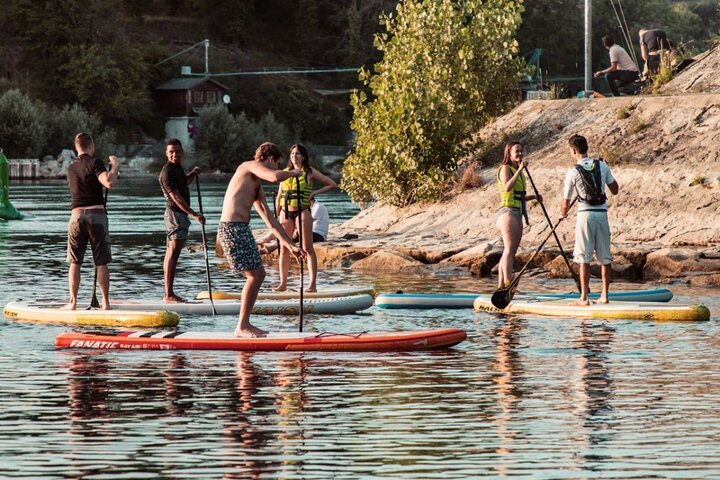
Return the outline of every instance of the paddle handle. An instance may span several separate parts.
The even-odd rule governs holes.
[[[557,235],[553,229],[553,235],[555,239],[560,250],[562,256],[575,282],[579,292],[581,292],[581,286],[579,278],[573,269],[567,256]],[[528,178],[534,191],[538,201],[547,220],[548,224],[552,227],[552,221],[543,202],[539,198],[540,196],[537,188],[527,167],[525,167],[525,171]]]
[[[299,332],[303,332],[303,311],[304,297],[303,299],[304,291],[304,262],[302,257],[299,262],[300,266],[300,278],[299,301]],[[297,182],[296,187],[298,208],[299,210],[297,221],[298,236],[299,246],[301,250],[303,249],[302,228],[302,216],[301,191],[299,176],[297,178]]]
[[[99,308],[100,306],[97,296],[96,289],[97,291],[97,281],[98,277],[97,270],[97,266],[95,266],[94,271],[94,277],[92,291],[92,296],[90,304],[90,308]],[[106,213],[107,213],[107,202],[109,189],[105,187],[104,191],[103,206]]]
[[[507,288],[510,290],[514,289],[517,285],[522,274],[527,270],[529,266],[542,249],[552,235],[554,235],[557,228],[564,219],[565,218],[561,216],[552,228],[549,234],[545,238],[542,242],[533,253],[523,267],[511,281]],[[572,201],[568,207],[568,211],[573,205],[577,201],[578,197],[575,197]]]
[[[213,315],[218,315],[214,304],[211,283],[209,264],[209,258],[207,249],[207,245],[205,227],[204,223],[201,222],[201,235],[203,246],[204,257],[207,288]],[[198,202],[198,208],[201,216],[204,217],[199,178],[197,174],[195,178]]]

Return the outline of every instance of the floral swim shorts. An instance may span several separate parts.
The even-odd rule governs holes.
[[[248,270],[252,270],[259,269],[263,267],[262,261],[253,236],[248,224],[243,222],[219,222],[218,228],[217,232],[226,258],[234,273],[238,274]]]

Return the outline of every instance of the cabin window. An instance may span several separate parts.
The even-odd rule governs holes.
[[[193,103],[198,104],[198,103],[202,103],[204,102],[204,98],[203,91],[194,91],[193,94]]]
[[[217,92],[213,91],[207,91],[206,94],[206,103],[209,104],[213,104],[218,103],[218,96]]]

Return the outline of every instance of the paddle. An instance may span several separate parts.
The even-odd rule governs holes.
[[[201,234],[202,238],[205,264],[207,287],[213,315],[217,315],[217,313],[214,304],[212,293],[209,266],[209,261],[207,249],[206,235],[204,223],[201,223]],[[198,202],[198,208],[201,216],[204,216],[202,204],[201,193],[199,182],[199,175],[196,175],[195,179],[196,183]]]
[[[299,260],[300,268],[300,279],[299,302],[299,332],[303,332],[303,306],[304,284],[304,262],[302,258]],[[302,232],[302,217],[301,194],[300,180],[298,176],[297,181],[297,197],[299,213],[298,216],[298,234],[299,246],[301,250],[303,249]]]
[[[579,279],[577,275],[573,269],[557,235],[553,230],[553,235],[555,239],[560,250],[562,256],[566,263],[575,282],[579,292],[581,292],[581,287]],[[529,171],[526,166],[525,172],[531,184],[536,196],[539,203],[542,209],[547,220],[549,226],[552,227],[552,221],[542,201],[540,200],[538,191],[535,184]]]
[[[97,266],[95,266],[94,271],[94,276],[92,292],[92,297],[90,305],[87,309],[95,308],[99,308],[100,306],[96,293],[97,283]],[[106,188],[104,194],[103,206],[104,206],[106,213],[107,211],[107,202],[109,189]]]
[[[491,302],[497,309],[504,309],[509,305],[515,293],[521,277],[548,240],[554,234],[556,229],[564,218],[562,216],[553,227],[550,232],[538,247],[520,271],[512,279],[505,288],[499,289],[494,292],[491,298]],[[577,200],[577,196],[570,204],[568,207],[568,211]]]

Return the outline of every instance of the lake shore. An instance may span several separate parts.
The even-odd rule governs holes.
[[[389,270],[435,273],[464,272],[480,276],[492,275],[503,248],[495,222],[498,198],[495,174],[505,139],[517,139],[525,145],[530,172],[551,218],[558,219],[563,177],[573,164],[566,143],[571,134],[580,133],[588,138],[591,157],[607,159],[620,186],[620,194],[608,200],[612,240],[614,277],[631,280],[684,281],[693,285],[720,285],[720,141],[720,93],[563,100],[527,101],[478,132],[485,146],[466,160],[478,162],[482,186],[449,195],[440,202],[399,208],[377,203],[343,224],[331,226],[328,243],[315,245],[321,266],[345,265],[357,270]],[[540,205],[531,201],[528,207],[531,226],[526,226],[515,268],[520,268],[550,231]],[[555,277],[571,276],[552,238],[533,263],[534,273]],[[557,232],[565,251],[572,256],[575,220],[573,211]]]

